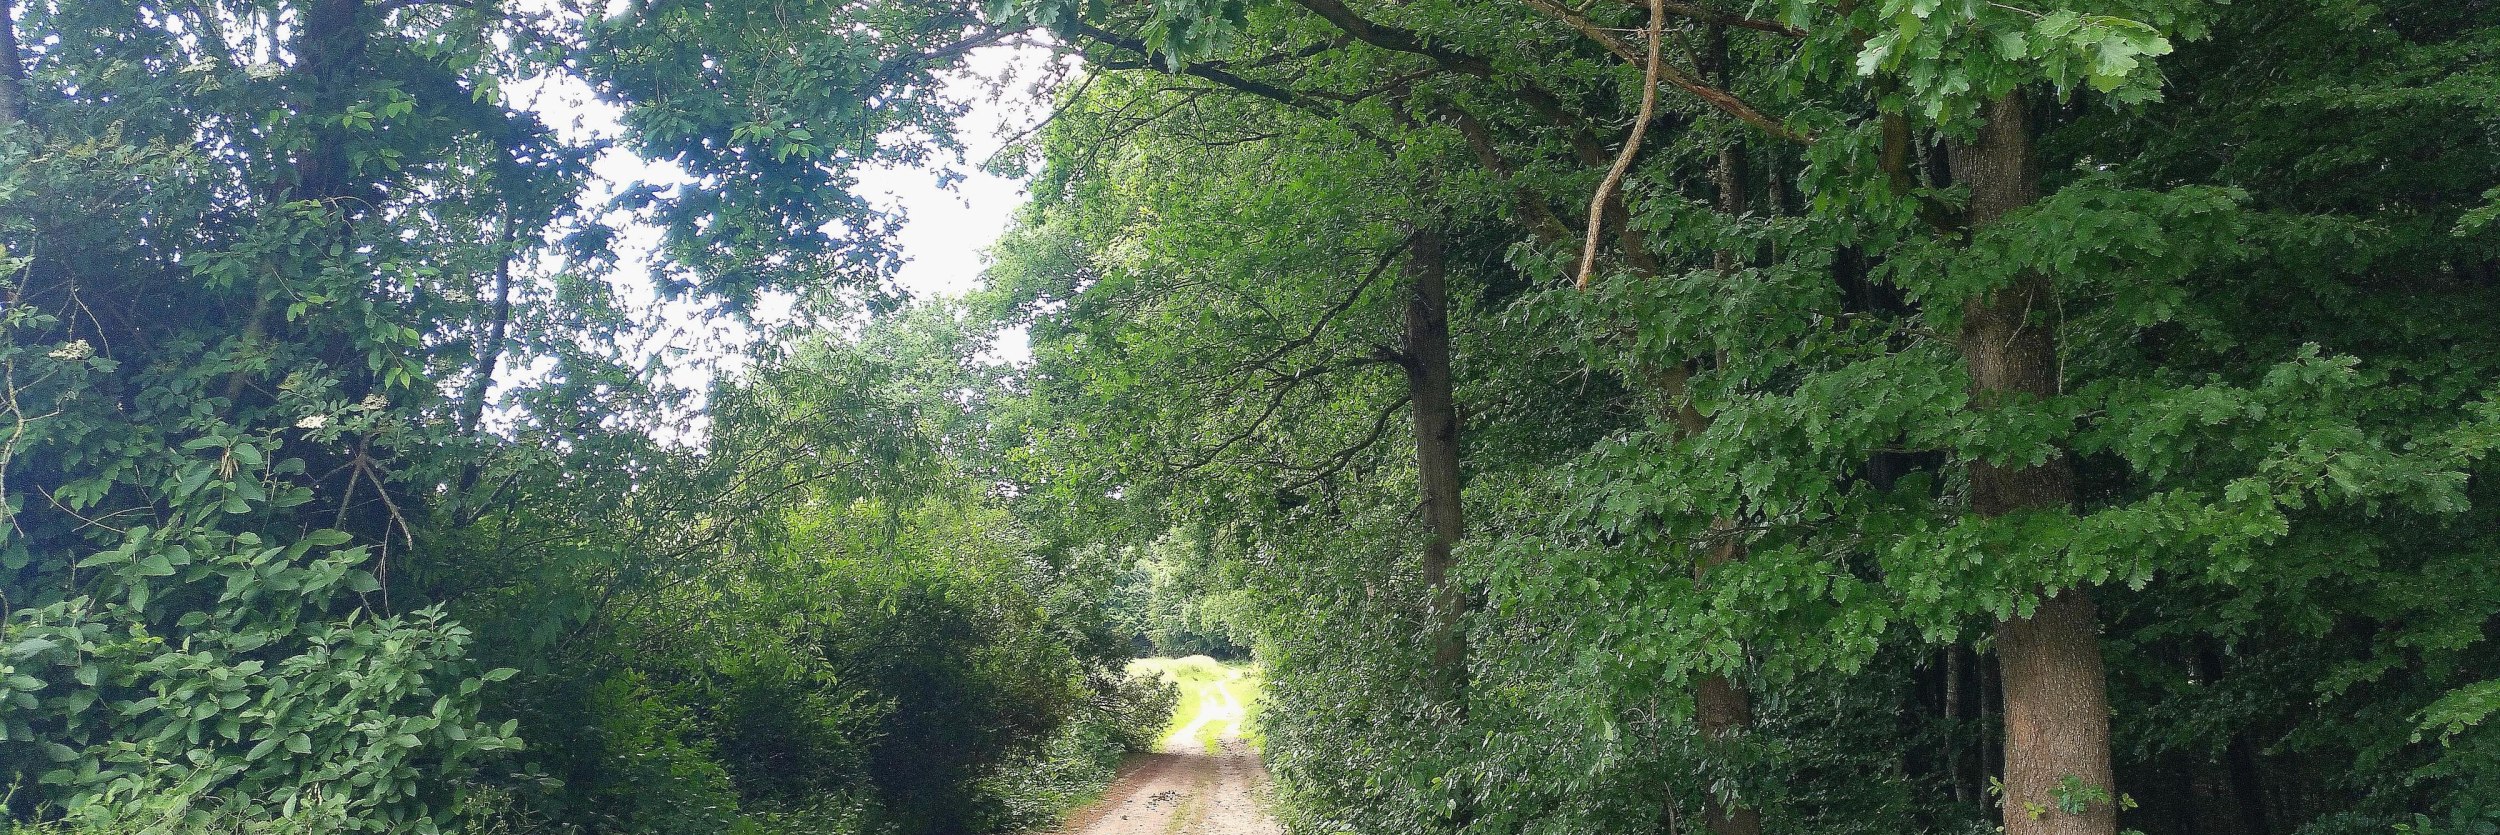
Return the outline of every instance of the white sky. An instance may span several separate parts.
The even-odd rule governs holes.
[[[1012,137],[1048,117],[1049,101],[1035,101],[1032,80],[1051,57],[1044,46],[1026,44],[988,48],[969,55],[968,71],[948,80],[947,95],[975,102],[958,129],[967,146],[965,178],[951,191],[936,187],[934,171],[890,168],[867,171],[860,174],[860,193],[889,199],[904,210],[909,221],[896,240],[908,260],[897,277],[916,297],[959,296],[980,286],[987,250],[1005,230],[1026,198],[1025,181],[997,176],[977,168]],[[992,356],[1020,363],[1029,359],[1029,348],[1022,328],[1001,335]],[[1010,80],[1002,90],[989,82],[1004,75]]]
[[[945,95],[974,102],[958,131],[967,146],[965,178],[951,190],[938,188],[935,170],[899,167],[874,168],[859,172],[861,196],[884,200],[905,210],[911,219],[897,241],[910,260],[898,277],[917,295],[960,295],[978,286],[985,260],[980,253],[1000,235],[1024,199],[1024,182],[979,171],[977,165],[1001,148],[1006,140],[1047,116],[1047,102],[1032,101],[1031,80],[1051,57],[1048,48],[1032,43],[989,47],[969,54],[968,69],[947,79]],[[596,100],[577,78],[554,74],[506,85],[521,108],[533,110],[569,140],[616,139],[624,133],[616,107]],[[593,171],[600,181],[588,199],[604,201],[618,185],[632,181],[683,182],[685,176],[672,165],[648,161],[615,148],[594,161]],[[1007,89],[993,91],[991,82],[1004,74],[1014,81]]]
[[[1025,199],[1024,182],[979,171],[978,166],[1009,139],[1047,116],[1048,101],[1035,101],[1030,82],[1051,57],[1047,46],[1023,44],[992,47],[971,53],[967,70],[947,80],[946,94],[974,103],[957,130],[966,147],[964,177],[952,189],[940,188],[935,169],[892,167],[859,171],[858,195],[901,210],[909,219],[894,241],[906,259],[896,281],[918,298],[961,295],[979,287],[987,249],[1002,234]],[[657,229],[627,227],[618,238],[618,269],[609,282],[652,334],[650,343],[626,348],[627,356],[658,358],[670,383],[686,391],[703,392],[715,375],[742,370],[755,332],[742,324],[705,315],[698,305],[663,301],[654,294],[646,267],[654,261]],[[618,108],[598,101],[577,78],[559,73],[505,85],[517,106],[534,111],[568,140],[616,139],[623,134]],[[583,198],[585,207],[602,205],[628,183],[682,183],[688,178],[673,165],[646,160],[615,147],[592,162],[594,182]],[[1020,363],[1030,358],[1025,336],[1020,329],[1001,335],[986,357]],[[792,299],[785,297],[763,299],[755,315],[762,322],[790,322]],[[691,411],[670,435],[699,436],[707,420]],[[548,372],[543,360],[538,367],[504,371],[501,386]],[[991,81],[1005,74],[1015,82],[997,90]]]
[[[916,294],[960,295],[976,287],[986,261],[980,254],[1004,231],[1016,208],[1025,201],[1024,183],[972,169],[952,193],[935,187],[934,172],[889,168],[864,172],[860,178],[863,194],[889,196],[907,212],[911,220],[897,241],[912,260],[902,271],[900,280]],[[1029,79],[1050,56],[1046,47],[1028,46],[993,47],[970,55],[970,72],[950,79],[946,94],[976,102],[960,126],[973,166],[997,152],[1008,138],[1044,116],[1047,104],[1030,101]],[[985,80],[1011,71],[1020,78],[994,98]]]

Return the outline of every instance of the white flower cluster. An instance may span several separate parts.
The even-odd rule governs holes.
[[[329,416],[316,414],[306,416],[298,420],[295,424],[295,428],[310,430],[320,429],[328,424]]]
[[[67,361],[77,361],[86,359],[94,356],[95,352],[91,344],[82,339],[75,339],[48,353],[49,358]]]

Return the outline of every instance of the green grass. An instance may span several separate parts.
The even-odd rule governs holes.
[[[1173,715],[1158,738],[1158,747],[1170,747],[1179,736],[1196,726],[1193,740],[1211,752],[1217,750],[1219,741],[1229,734],[1249,734],[1245,719],[1254,710],[1264,679],[1254,665],[1228,664],[1201,655],[1182,658],[1151,658],[1132,661],[1127,669],[1131,675],[1155,675],[1175,685],[1180,693]],[[1239,715],[1210,717],[1202,723],[1201,718],[1211,700],[1221,704],[1228,698],[1243,709]]]
[[[1243,708],[1243,716],[1237,727],[1241,736],[1255,747],[1262,746],[1256,719],[1263,711],[1264,671],[1255,665],[1244,664],[1237,667],[1238,675],[1225,680],[1221,684]]]

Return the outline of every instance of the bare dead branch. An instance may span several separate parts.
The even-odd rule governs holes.
[[[1652,15],[1649,21],[1645,76],[1639,108],[1630,133],[1616,159],[1591,199],[1582,253],[1576,273],[1578,289],[1588,288],[1594,268],[1607,204],[1624,177],[1637,153],[1655,108],[1659,78],[1664,64],[1662,53],[1664,12],[1662,0],[1650,0]]]

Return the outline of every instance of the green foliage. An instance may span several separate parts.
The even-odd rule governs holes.
[[[15,11],[9,83],[26,110],[0,117],[0,272],[7,294],[0,372],[0,794],[9,820],[48,831],[247,832],[867,832],[1007,826],[1080,794],[1124,740],[1108,632],[1091,629],[1108,575],[1028,569],[1026,543],[951,449],[978,444],[963,328],[937,307],[867,347],[752,333],[765,374],[705,393],[674,386],[673,314],[748,307],[766,290],[839,299],[888,275],[891,216],[845,194],[853,165],[937,161],[959,104],[921,94],[970,49],[1003,38],[961,7],[813,8],[816,23],[855,39],[794,55],[758,29],[792,8],[523,8],[491,3],[78,2]],[[589,161],[612,143],[555,130],[502,90],[519,81],[588,86],[625,110],[629,145],[711,184],[667,193],[628,183],[613,213],[588,203]],[[652,288],[630,287],[631,227],[652,222],[667,245]],[[1058,790],[998,812],[1019,782],[1006,768],[1048,773]],[[892,639],[936,635],[925,655],[888,659]],[[657,295],[680,309],[660,315],[631,301]]]
[[[1918,0],[1892,0],[1856,9],[1849,22],[1871,33],[1856,50],[1855,67],[1860,76],[1898,78],[1902,99],[1885,102],[1891,110],[1915,101],[1928,119],[1968,116],[1971,106],[2028,82],[2045,81],[2062,95],[2084,85],[2118,103],[2135,104],[2159,99],[2164,81],[2154,59],[2172,52],[2171,37],[2201,38],[2210,12],[2200,2],[2162,3],[2064,4],[2044,12],[2004,4]],[[1790,3],[1791,19],[1814,20],[1808,3]]]
[[[980,401],[963,397],[990,385],[972,355],[979,343],[948,306],[927,304],[869,323],[857,340],[816,337],[716,392],[708,454],[670,475],[706,499],[692,520],[641,517],[647,551],[688,550],[675,558],[646,553],[649,569],[669,572],[637,584],[608,587],[609,601],[552,653],[563,665],[522,681],[521,709],[553,787],[523,787],[515,817],[602,831],[806,833],[988,831],[1036,824],[1089,795],[1141,741],[1152,697],[1121,686],[1110,665],[1124,647],[1099,625],[1110,584],[1075,565],[1062,570],[1029,561],[1035,543],[972,478],[981,458],[948,451],[976,438]]]
[[[1237,596],[1215,586],[1220,577],[1219,566],[1209,562],[1209,548],[1169,537],[1146,546],[1122,578],[1117,614],[1130,619],[1126,628],[1136,633],[1142,649],[1169,658],[1202,655],[1237,657],[1246,651],[1250,633]]]
[[[1671,83],[1602,235],[1596,280],[1569,285],[1592,190],[1622,146],[1641,76],[1605,38],[1639,49],[1640,4],[1277,3],[1236,15],[1181,5],[1011,7],[1067,33],[1100,73],[1064,102],[1042,142],[1036,198],[991,273],[996,303],[1034,338],[1019,489],[1028,502],[1142,554],[1142,628],[1175,644],[1216,609],[1272,674],[1266,748],[1289,825],[1335,832],[1651,832],[1736,802],[1781,832],[1986,831],[2001,728],[1990,624],[2034,614],[2045,593],[2081,588],[2100,601],[2119,781],[2026,800],[2048,815],[2119,806],[2125,826],[2147,832],[2218,831],[2220,815],[2263,815],[2275,831],[2382,832],[2421,809],[2470,816],[2499,776],[2489,724],[2491,482],[2494,253],[2485,221],[2494,174],[2491,11],[2430,4],[1944,3],[1782,3],[1714,33],[1708,13],[1670,12]],[[1405,234],[1424,227],[1449,238],[1468,527],[1458,570],[1471,595],[1464,721],[1434,699],[1400,351]],[[2023,322],[2055,335],[2051,392],[1974,398],[1961,331],[1972,303],[2037,277],[2054,293]],[[1963,160],[1983,105],[2025,91],[2042,197],[1974,231]],[[1973,514],[1972,470],[2071,465],[2073,505]],[[1716,676],[1751,695],[1754,723],[1739,742],[1698,738],[1694,689]],[[1801,148],[1691,88],[1698,79],[1805,137]],[[1717,168],[1732,158],[1746,208],[1728,212]],[[1174,19],[1213,33],[1171,40]]]
[[[1138,639],[1167,651],[1254,649],[1267,678],[1258,725],[1284,819],[1302,832],[1649,833],[1740,807],[1781,833],[1969,832],[2115,807],[2135,831],[2489,832],[2500,775],[2495,658],[2500,267],[2499,20],[2488,3],[1882,2],[1669,5],[1666,67],[1636,66],[1644,3],[1349,2],[566,4],[68,0],[23,5],[0,139],[0,516],[0,798],[34,832],[969,832],[1031,827],[1089,794],[1172,713],[1172,690],[1122,675]],[[1039,166],[1031,203],[974,300],[909,306],[889,292],[896,216],[852,192],[858,165],[962,164],[945,74],[1034,28],[1090,69],[1016,158]],[[1995,630],[2062,592],[2095,598],[2117,785],[2071,776],[2044,796],[1990,798],[2004,732]],[[1447,579],[1419,518],[1418,379],[1455,377],[1466,528]],[[825,334],[753,330],[750,371],[680,389],[671,317],[744,316],[786,296]],[[1992,351],[1964,327],[2008,291],[2039,292],[2018,327],[2047,338],[2029,393],[1972,390]],[[2020,106],[2039,195],[2001,217],[1964,215],[1989,184],[1975,159]],[[584,85],[622,113],[623,135],[582,141],[505,98],[525,78]],[[1456,367],[1430,370],[1413,354],[1416,276],[1446,272]],[[1975,485],[1990,470],[2072,475],[2070,491],[1999,514]],[[593,190],[588,162],[614,144],[675,172]],[[1745,696],[1743,734],[1705,731],[1705,692]],[[1030,366],[976,359],[1006,326],[1030,328]],[[1669,80],[1639,149],[1628,140],[1647,74]],[[1586,284],[1568,279],[1589,223],[1601,257]],[[1591,194],[1620,172],[1620,206]]]
[[[2438,731],[2442,741],[2451,738],[2500,711],[2500,681],[2489,681],[2458,688],[2423,710],[2420,716],[2422,731]]]
[[[5,363],[13,426],[8,454],[13,522],[0,536],[12,604],[1,632],[9,713],[0,758],[27,801],[39,799],[79,818],[156,831],[186,831],[214,817],[252,820],[321,813],[356,831],[430,831],[457,800],[442,778],[463,774],[472,755],[517,748],[512,726],[481,723],[475,694],[511,669],[481,675],[467,653],[471,634],[432,608],[379,616],[355,604],[384,590],[375,570],[389,546],[331,527],[307,529],[317,494],[306,458],[333,457],[350,438],[396,434],[384,391],[405,391],[402,367],[366,354],[379,389],[359,404],[340,404],[336,379],[311,368],[289,373],[273,401],[247,407],[207,392],[266,367],[247,344],[236,355],[205,364],[135,363],[104,348],[112,336],[67,319],[11,307]],[[185,162],[177,155],[87,145],[56,149],[34,176],[87,177],[98,156],[141,164],[153,176],[169,176]],[[21,264],[20,284],[62,279],[48,257]],[[183,352],[202,348],[199,332],[150,335]],[[281,227],[301,220],[319,229],[324,214],[296,205]],[[258,257],[309,260],[303,233],[290,233],[293,251]]]
[[[935,163],[960,152],[952,124],[963,105],[929,93],[971,48],[1004,41],[1011,33],[986,26],[968,3],[910,1],[874,3],[735,3],[711,7],[666,3],[634,3],[611,7],[587,5],[583,59],[603,98],[623,106],[630,147],[647,158],[674,162],[694,183],[636,183],[623,190],[614,204],[663,228],[670,270],[666,292],[721,297],[742,308],[768,289],[820,291],[838,286],[878,289],[900,262],[888,239],[901,219],[851,191],[855,166]]]

